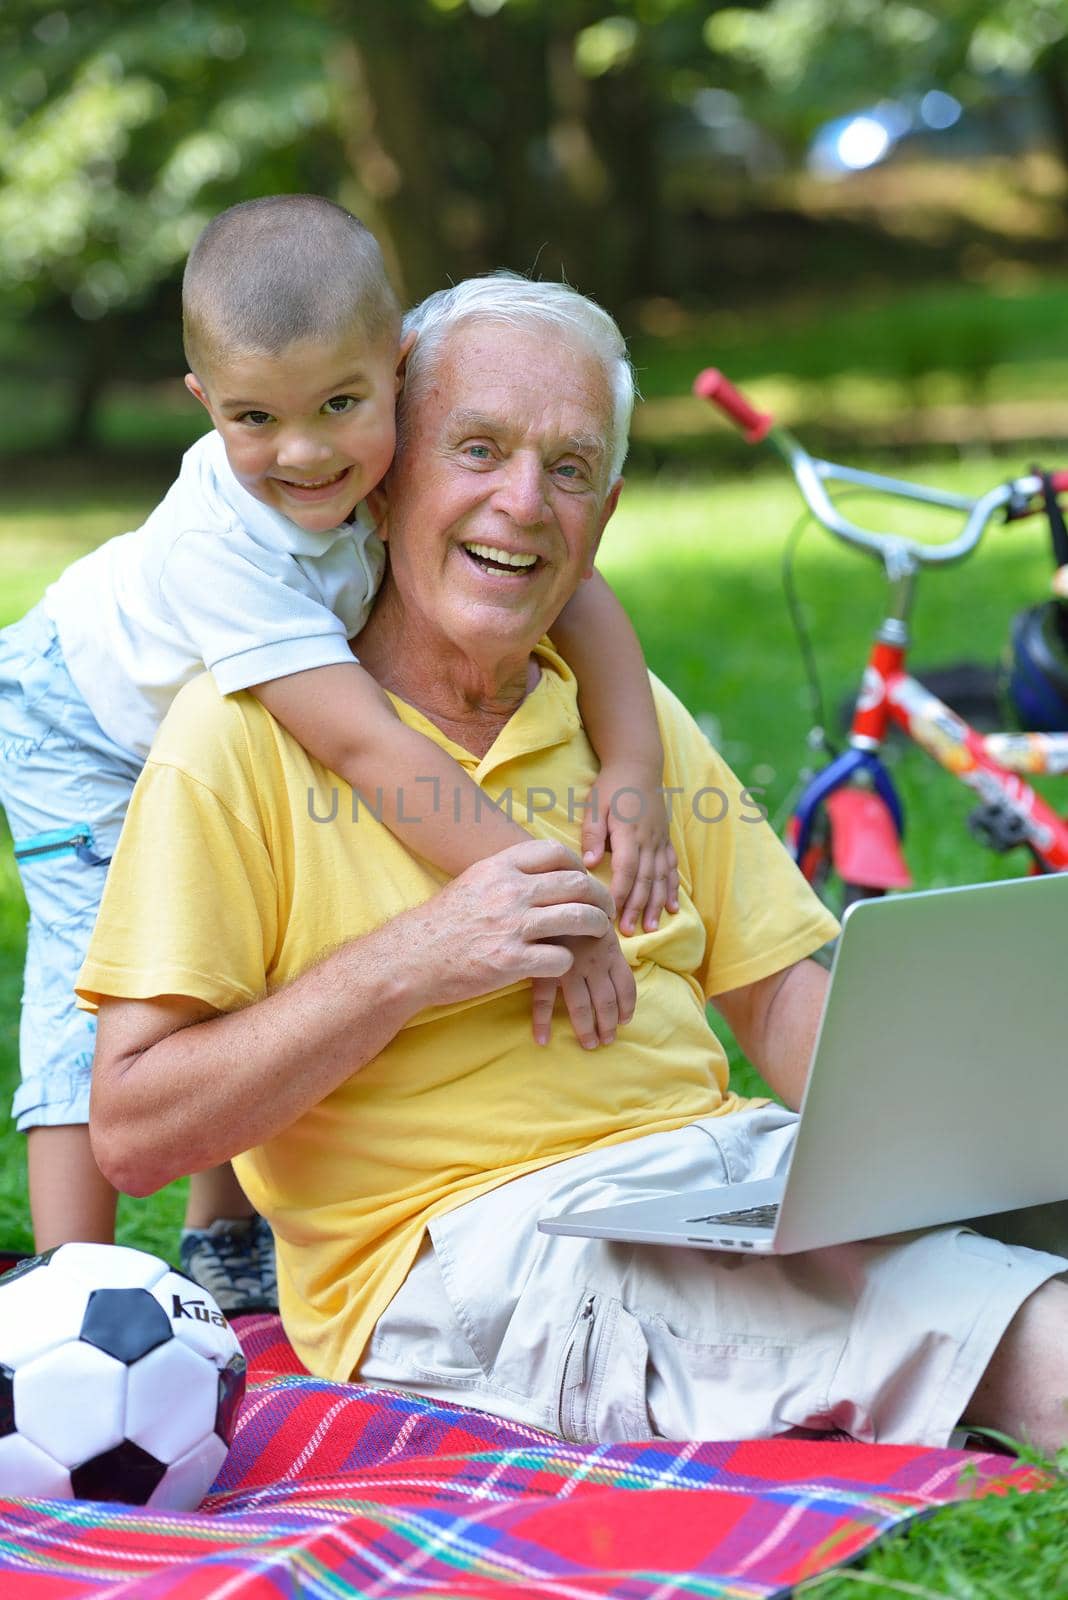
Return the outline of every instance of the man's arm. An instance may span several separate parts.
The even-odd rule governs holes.
[[[422,905],[335,951],[281,991],[235,1012],[221,1014],[190,996],[101,999],[90,1122],[94,1153],[101,1170],[120,1191],[138,1195],[148,1194],[178,1176],[211,1167],[275,1136],[380,1053],[401,1028],[421,1010],[486,994],[525,978],[562,976],[573,957],[553,939],[602,936],[610,930],[613,907],[608,891],[581,868],[570,850],[551,841],[530,841],[477,864]]]
[[[827,971],[812,960],[804,960],[766,978],[714,997],[712,1003],[730,1026],[746,1056],[776,1094],[794,1110],[800,1106],[818,1030],[828,979]]]

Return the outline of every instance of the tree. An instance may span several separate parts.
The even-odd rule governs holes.
[[[345,101],[357,198],[378,215],[380,232],[394,239],[410,297],[452,278],[500,264],[566,276],[614,304],[657,288],[664,208],[663,131],[679,114],[679,96],[706,72],[711,61],[701,31],[708,5],[692,0],[482,0],[409,0],[400,31],[393,0],[339,0],[334,16],[348,44],[353,92]]]
[[[765,5],[726,6],[710,14],[704,29],[708,46],[746,77],[756,113],[797,142],[807,140],[816,124],[884,97],[912,95],[935,86],[953,92],[964,104],[977,105],[1002,93],[1007,76],[1019,79],[1031,75],[1044,87],[1064,159],[1068,165],[1068,11],[1063,0],[769,0]]]
[[[85,440],[101,385],[115,375],[176,369],[179,266],[201,227],[220,208],[251,195],[304,189],[334,195],[363,215],[382,240],[403,295],[411,300],[447,281],[502,265],[568,279],[620,311],[632,298],[676,292],[686,276],[681,244],[712,224],[681,218],[682,197],[675,152],[688,146],[706,193],[720,160],[693,112],[700,93],[741,95],[747,116],[799,151],[820,121],[878,98],[938,85],[972,100],[992,91],[998,72],[1033,70],[1059,113],[1068,160],[1068,13],[1063,0],[767,0],[747,5],[684,0],[297,0],[260,18],[244,0],[10,0],[0,12],[0,288],[18,337],[35,337],[34,369],[47,362],[74,377],[71,438]]]
[[[70,442],[85,442],[100,387],[113,376],[175,369],[179,360],[176,278],[189,247],[212,213],[240,197],[285,189],[336,190],[344,164],[340,143],[330,134],[331,104],[321,65],[330,26],[312,0],[283,13],[267,28],[249,27],[246,7],[207,0],[166,0],[154,7],[118,0],[58,11],[23,0],[0,14],[0,290],[36,338],[35,362],[49,361],[73,375]]]
[[[252,193],[296,185],[346,191],[378,222],[411,295],[439,284],[444,273],[500,263],[560,268],[608,287],[650,276],[661,187],[655,167],[659,127],[677,113],[676,76],[708,55],[700,33],[707,6],[692,0],[335,0],[295,0],[260,28],[240,0],[105,0],[52,11],[55,0],[15,0],[0,16],[0,289],[17,295],[23,311],[68,300],[76,316],[88,321],[147,304],[155,288],[172,276],[200,227],[217,207]]]

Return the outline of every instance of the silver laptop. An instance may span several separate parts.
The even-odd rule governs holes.
[[[631,1202],[539,1221],[545,1232],[736,1251],[792,1253],[929,1225],[1014,1211],[1022,1220],[1019,1228],[980,1225],[1002,1238],[1058,1248],[1049,1231],[1068,1217],[1068,1206],[1046,1208],[1043,1203],[1068,1200],[1068,873],[902,895],[859,903],[845,914],[789,1170],[785,1177]]]

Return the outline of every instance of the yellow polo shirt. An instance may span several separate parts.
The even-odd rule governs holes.
[[[837,930],[737,781],[669,690],[655,683],[672,804],[681,886],[679,913],[621,942],[637,978],[637,1013],[612,1047],[586,1053],[559,1012],[548,1050],[531,1042],[529,983],[515,983],[486,997],[422,1012],[374,1059],[279,1136],[234,1160],[242,1185],[277,1232],[282,1316],[297,1352],[313,1372],[341,1380],[352,1375],[373,1327],[408,1272],[429,1219],[524,1172],[587,1149],[667,1129],[744,1104],[728,1087],[725,1054],[706,1021],[705,998],[776,972],[815,950]],[[319,764],[248,693],[222,698],[206,674],[183,688],[164,722],[132,800],[77,989],[89,1009],[101,995],[135,998],[181,993],[226,1011],[256,1000],[292,980],[341,942],[358,937],[432,895],[444,878],[408,851]],[[510,790],[515,820],[578,849],[582,803],[597,765],[578,718],[575,679],[546,640],[537,651],[540,680],[481,761],[450,741],[414,709],[397,701],[399,715],[450,753],[494,800]]]

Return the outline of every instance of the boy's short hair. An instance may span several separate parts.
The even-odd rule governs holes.
[[[219,361],[247,351],[275,356],[296,340],[339,338],[358,329],[372,343],[400,337],[400,306],[390,283],[378,243],[368,228],[344,208],[319,195],[287,194],[241,202],[216,216],[201,233],[188,258],[183,279],[183,334],[186,359],[191,370],[202,379]]]

